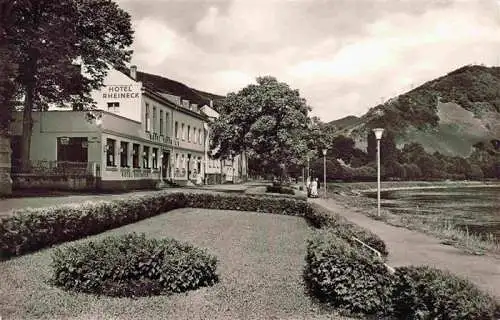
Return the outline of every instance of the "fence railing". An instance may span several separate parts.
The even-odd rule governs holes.
[[[23,161],[19,160],[13,160],[11,170],[12,174],[31,174],[43,176],[53,175],[58,176],[80,176],[99,175],[100,171],[95,162],[78,162],[60,161],[38,160]]]

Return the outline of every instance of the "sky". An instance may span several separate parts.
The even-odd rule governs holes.
[[[256,77],[270,75],[298,90],[312,108],[312,115],[318,116],[324,121],[330,121],[350,115],[360,116],[376,105],[423,83],[467,64],[500,65],[500,0],[205,0],[114,0],[131,15],[135,34],[133,64],[137,65],[139,70],[164,76],[184,83],[190,87],[222,95],[239,90],[255,81]]]

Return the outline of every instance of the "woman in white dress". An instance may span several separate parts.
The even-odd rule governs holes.
[[[311,196],[310,195],[311,185],[311,180],[310,176],[308,177],[307,178],[306,185],[307,197]]]
[[[311,197],[315,198],[318,197],[318,180],[316,177],[316,180],[315,178],[311,184]]]

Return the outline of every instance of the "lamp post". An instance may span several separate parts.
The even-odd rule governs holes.
[[[310,166],[309,162],[310,164],[310,158],[308,154],[307,156],[307,172],[306,176],[308,176],[305,178],[309,178],[310,172]]]
[[[381,140],[384,129],[382,128],[374,128],[373,131],[375,135],[377,142],[377,215],[380,216],[380,165],[380,140]]]
[[[324,186],[324,197],[326,198],[327,187],[326,182],[326,159],[327,149],[323,149],[322,151],[323,155],[324,169],[324,180],[323,178]]]
[[[163,186],[163,151],[161,148],[160,151],[161,152],[159,156],[160,160],[159,163],[160,161],[160,186]]]

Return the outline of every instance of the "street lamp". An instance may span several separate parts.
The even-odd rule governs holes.
[[[160,151],[161,152],[159,156],[160,160],[160,186],[163,186],[163,152],[161,148]]]
[[[324,195],[326,199],[327,186],[326,185],[326,159],[327,149],[323,149],[322,151],[323,155],[324,169]]]
[[[375,135],[377,142],[377,215],[380,216],[380,165],[380,140],[381,140],[384,129],[382,128],[374,128],[373,131]]]

